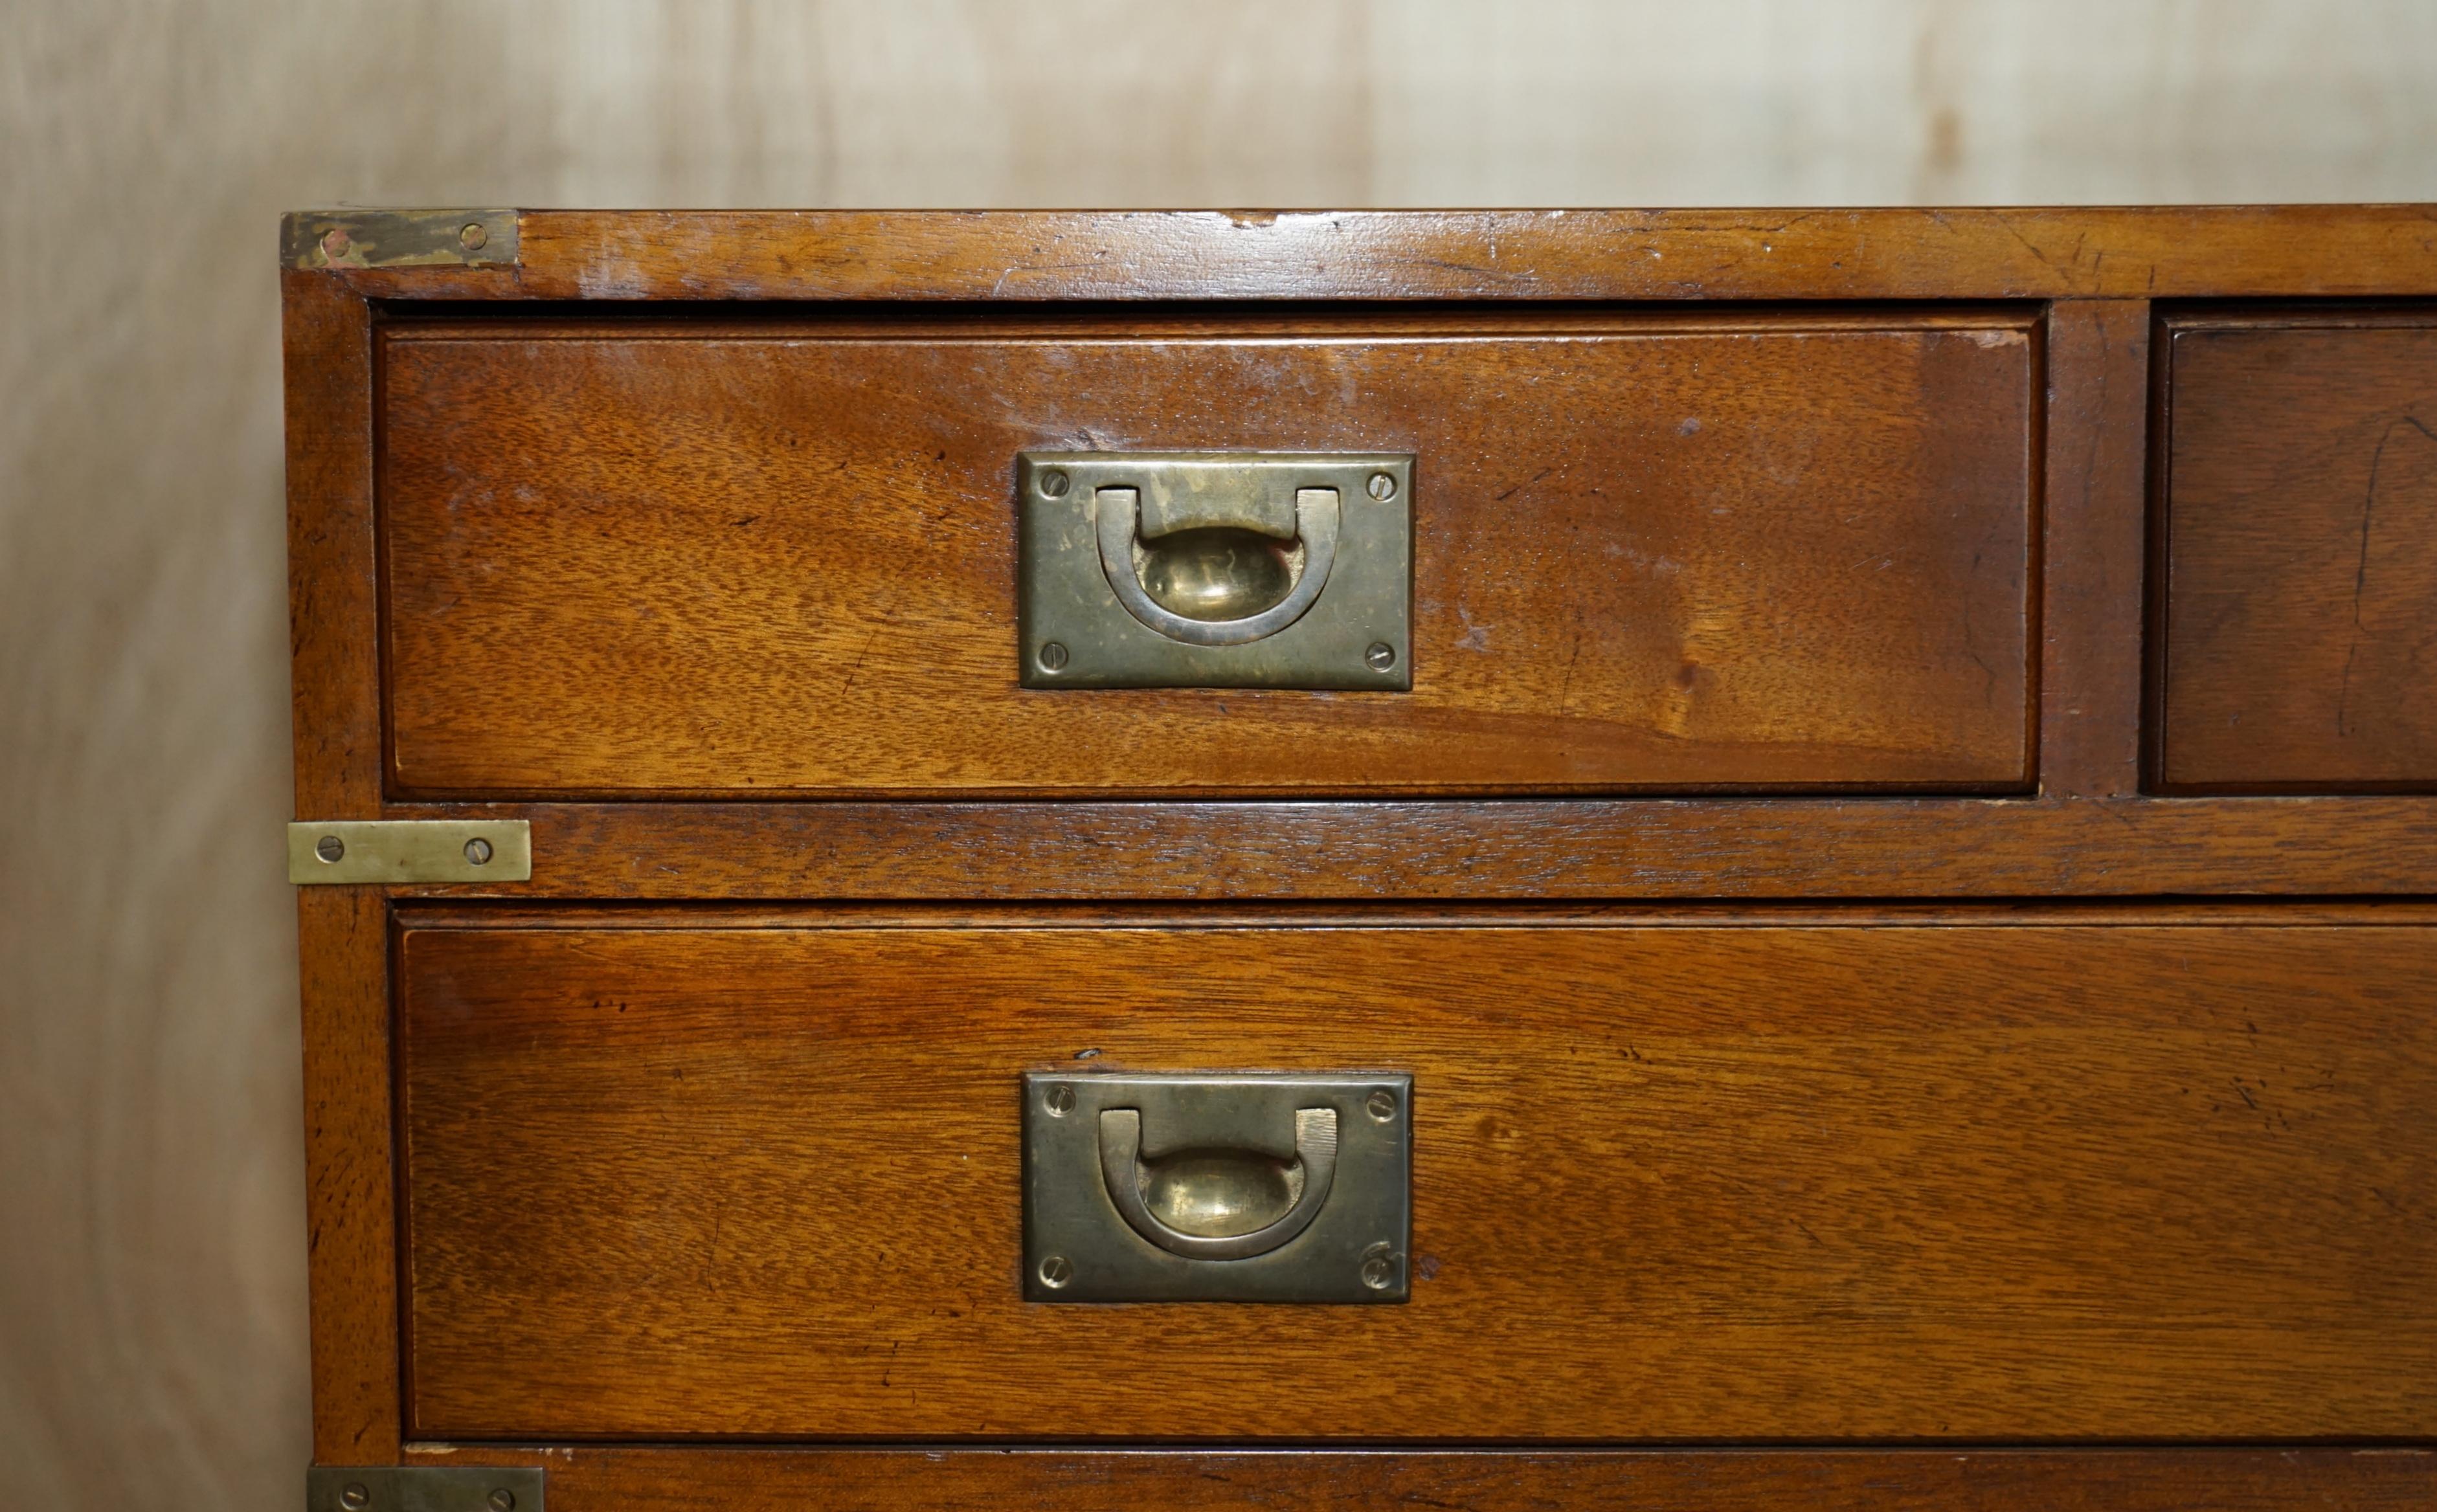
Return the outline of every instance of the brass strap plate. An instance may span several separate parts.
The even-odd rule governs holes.
[[[519,820],[409,821],[295,822],[288,826],[289,880],[298,885],[526,881],[532,877],[530,822]]]
[[[412,1467],[314,1467],[307,1472],[307,1512],[544,1512],[545,1470],[539,1468]]]

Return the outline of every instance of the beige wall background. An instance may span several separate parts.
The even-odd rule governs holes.
[[[289,815],[274,218],[283,208],[337,203],[588,205],[1145,205],[1655,204],[2437,200],[2437,8],[2423,0],[1261,0],[825,3],[732,0],[14,0],[0,10],[0,1476],[12,1504],[58,1508],[292,1506],[307,1451],[303,1218],[292,919],[278,825]]]

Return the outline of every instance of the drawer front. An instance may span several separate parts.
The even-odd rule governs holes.
[[[2437,783],[2437,314],[2186,320],[2171,326],[2160,774],[2168,788],[2198,791],[2426,790]]]
[[[1742,1439],[2426,1437],[2437,1430],[2437,932],[2365,909],[2295,925],[2093,912],[1568,923],[1190,925],[835,923],[799,915],[410,914],[396,940],[411,1438],[962,1437]],[[1411,1301],[1384,1306],[1051,1305],[1023,1299],[1019,1073],[1031,1069],[1390,1070],[1411,1073]]]
[[[1224,327],[623,323],[391,324],[381,334],[378,484],[384,567],[391,790],[402,795],[885,795],[1800,789],[2015,791],[2027,782],[2027,635],[2035,352],[2025,316],[2002,310],[1972,315],[1446,321]],[[1042,449],[1411,453],[1411,690],[1026,688],[1018,685],[1016,456]]]

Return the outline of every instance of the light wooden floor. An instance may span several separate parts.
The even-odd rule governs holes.
[[[0,1478],[13,1505],[218,1509],[291,1504],[306,1451],[301,1189],[290,916],[278,825],[289,813],[273,231],[281,208],[324,203],[1063,205],[1587,204],[2437,199],[2437,9],[2421,0],[1764,0],[1692,5],[1677,0],[1255,0],[825,3],[198,0],[16,0],[0,9]]]

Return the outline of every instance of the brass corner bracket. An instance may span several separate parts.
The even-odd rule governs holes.
[[[409,1466],[405,1467],[313,1467],[307,1471],[306,1512],[545,1512],[546,1471],[540,1468]]]
[[[282,265],[299,269],[398,268],[418,266],[514,267],[518,257],[519,213],[513,209],[447,209],[397,211],[346,210],[294,212],[282,217]]]

